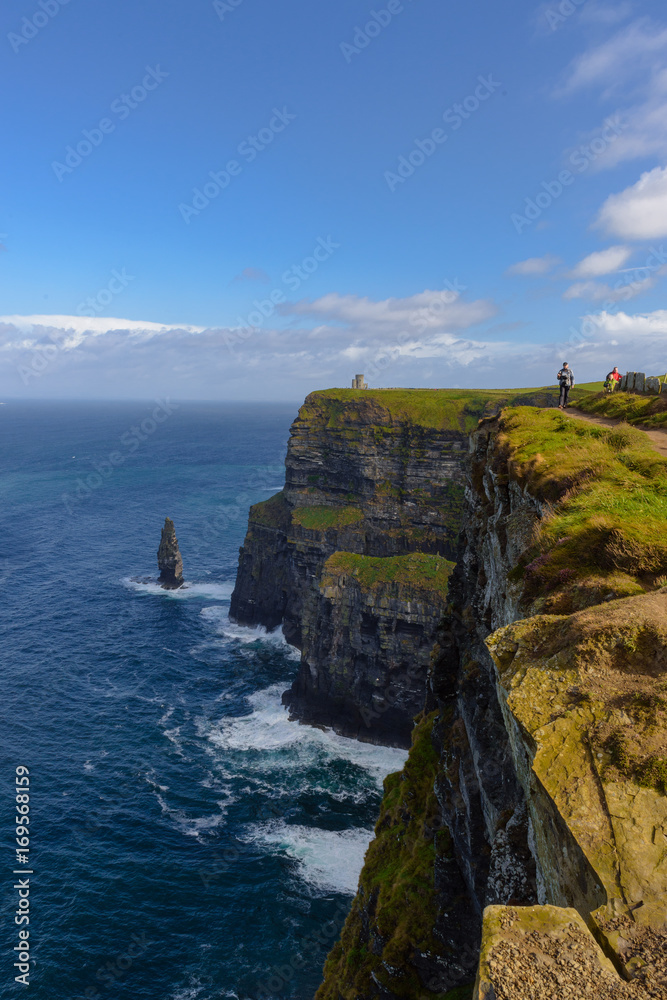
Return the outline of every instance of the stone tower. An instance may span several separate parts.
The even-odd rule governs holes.
[[[365,382],[363,374],[357,374],[352,381],[352,389],[368,389],[368,384]]]

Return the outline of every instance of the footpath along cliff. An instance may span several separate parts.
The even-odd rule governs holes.
[[[293,715],[307,722],[331,726],[342,734],[368,741],[409,747],[414,716],[423,708],[425,680],[437,629],[443,613],[462,515],[464,469],[469,435],[480,417],[523,393],[469,392],[450,390],[332,390],[310,394],[292,427],[286,462],[285,490],[252,508],[231,604],[231,618],[245,625],[283,626],[287,640],[302,651],[301,670],[285,699]],[[549,404],[554,393],[535,391],[528,397]]]
[[[233,607],[236,614],[276,625],[281,616],[302,650],[301,673],[287,700],[309,721],[355,720],[367,738],[390,739],[418,705],[405,770],[387,778],[381,811],[347,923],[327,962],[317,1000],[416,998],[502,1000],[667,997],[667,467],[640,429],[598,426],[541,407],[508,407],[477,422],[477,414],[494,410],[503,399],[458,398],[454,414],[431,416],[383,404],[380,391],[366,402],[330,393],[312,394],[293,429],[285,493],[252,511]],[[385,502],[381,487],[392,464],[412,483]],[[281,581],[279,599],[270,591],[270,572]],[[407,440],[400,460],[396,441]],[[430,648],[427,635],[439,617]],[[280,504],[279,518],[265,511]],[[441,560],[426,571],[424,559]],[[419,460],[427,471],[416,481]]]

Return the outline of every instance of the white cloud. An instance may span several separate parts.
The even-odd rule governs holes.
[[[527,277],[536,276],[541,276],[548,273],[561,262],[559,258],[551,254],[547,254],[541,257],[534,257],[518,262],[507,269],[506,274],[509,276],[523,276]]]
[[[424,359],[437,359],[449,370],[461,370],[472,364],[492,372],[495,358],[513,350],[512,345],[462,337],[460,333],[496,315],[496,304],[485,300],[465,302],[457,290],[426,291],[413,296],[376,301],[355,296],[327,295],[313,302],[286,303],[259,329],[206,328],[133,321],[60,316],[0,316],[0,357],[2,390],[14,396],[26,391],[34,395],[128,395],[136,397],[165,391],[183,398],[219,398],[221,393],[276,399],[276,392],[291,398],[302,393],[304,380],[317,376],[314,388],[329,383],[347,385],[351,369],[361,363],[378,370],[391,364],[411,367]]]
[[[581,19],[590,23],[607,25],[616,24],[632,15],[633,11],[633,5],[627,0],[623,2],[610,4],[602,3],[596,3],[595,0],[588,0],[580,10],[580,15]]]
[[[667,236],[667,168],[657,167],[643,174],[635,184],[616,194],[611,195],[601,207],[595,225],[611,235],[630,240],[649,240]]]
[[[629,301],[639,295],[652,289],[656,283],[656,278],[652,275],[633,280],[620,281],[612,287],[608,284],[592,281],[576,283],[570,286],[563,294],[563,298],[567,300],[580,299],[596,302],[604,301],[611,304],[621,301]]]
[[[569,67],[565,80],[557,92],[561,95],[567,95],[587,86],[602,84],[612,88],[619,87],[628,76],[633,76],[642,71],[652,71],[661,67],[664,55],[667,51],[667,28],[653,24],[649,19],[643,18],[623,29],[602,44],[593,47],[576,58]]]
[[[628,314],[621,312],[613,314],[605,312],[600,313],[593,317],[602,335],[623,338],[631,345],[635,339],[642,341],[635,346],[635,354],[640,353],[645,356],[647,342],[654,342],[659,358],[658,368],[665,368],[664,347],[667,331],[667,310],[664,309],[642,314]],[[640,356],[637,361],[642,361]]]
[[[41,325],[59,317],[4,317],[0,322],[0,390],[9,397],[98,397],[209,399],[285,399],[297,403],[311,390],[333,385],[346,386],[357,371],[364,371],[372,385],[482,386],[550,384],[563,356],[570,356],[580,381],[599,377],[600,358],[614,351],[610,363],[657,371],[657,357],[664,358],[667,311],[636,317],[603,313],[590,318],[591,335],[581,344],[501,340],[502,331],[474,336],[466,330],[493,317],[498,308],[489,301],[464,302],[458,293],[427,291],[414,296],[377,302],[354,296],[327,295],[315,301],[283,306],[286,329],[270,325],[254,330],[170,326],[129,321],[96,320],[95,331],[80,328],[80,317],[63,317],[61,326]]]
[[[618,245],[594,252],[584,258],[572,269],[569,276],[576,279],[582,279],[599,277],[616,271],[625,264],[632,254],[632,249],[626,246]]]
[[[328,294],[312,302],[306,300],[281,307],[280,313],[320,319],[325,318],[330,322],[343,324],[360,335],[384,335],[388,332],[401,333],[407,330],[413,331],[448,332],[467,329],[497,315],[497,306],[488,300],[464,301],[458,292],[451,290],[426,290],[421,293],[405,298],[393,298],[377,301],[353,295]]]
[[[141,334],[151,336],[175,330],[181,330],[187,333],[202,333],[205,327],[168,325],[147,321],[141,321],[104,317],[90,317],[59,315],[0,315],[0,324],[5,324],[27,333],[34,333],[38,336],[40,330],[57,330],[61,332],[60,340],[66,348],[74,347],[91,337],[101,336],[113,332],[126,332],[133,335]]]
[[[605,151],[604,155],[593,159],[591,166],[594,171],[609,169],[620,163],[652,156],[667,157],[667,28],[644,18],[630,25],[605,42],[586,51],[572,63],[563,83],[555,93],[559,96],[569,96],[583,88],[595,85],[603,87],[602,98],[623,101],[624,106],[610,108],[623,124],[623,129]],[[579,137],[580,145],[585,147],[598,136],[597,129]]]

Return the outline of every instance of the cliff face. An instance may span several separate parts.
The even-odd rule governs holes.
[[[455,551],[463,497],[462,472],[467,441],[465,400],[452,402],[448,413],[435,392],[357,392],[341,390],[311,394],[292,427],[286,462],[285,491],[251,509],[248,533],[242,549],[230,614],[237,622],[275,627],[282,623],[287,640],[302,651],[301,673],[285,699],[293,714],[311,723],[333,726],[339,732],[365,740],[408,746],[413,717],[423,706],[425,677],[435,633],[444,608],[450,559]]]
[[[285,700],[302,721],[328,725],[362,740],[371,737],[382,743],[409,746],[414,717],[424,708],[425,681],[436,633],[444,610],[449,575],[454,564],[441,557],[419,553],[382,559],[338,552],[325,562],[318,587],[309,595],[303,617],[302,640],[302,662],[299,675]]]
[[[285,638],[303,652],[299,676],[285,699],[293,715],[360,739],[408,747],[414,716],[423,706],[425,676],[436,630],[445,608],[447,561],[454,558],[462,518],[463,480],[468,434],[483,414],[496,411],[508,394],[441,390],[331,390],[310,394],[293,425],[287,453],[285,490],[271,499],[252,508],[230,609],[231,617],[242,624],[284,628]]]
[[[648,449],[639,432],[579,426],[559,415],[525,409],[504,412],[500,420],[485,421],[473,436],[458,561],[450,582],[450,611],[440,631],[429,680],[428,711],[403,774],[388,779],[384,806],[348,923],[327,964],[318,1000],[356,1000],[360,997],[470,997],[484,998],[667,997],[667,591],[658,589],[667,577],[667,464]],[[414,898],[403,895],[403,909],[392,908],[393,888],[411,879],[416,856],[423,860]],[[412,769],[424,757],[426,741],[432,755],[431,779],[416,787]],[[391,851],[391,876],[383,881],[375,855]],[[404,797],[403,812],[391,813],[396,795]]]

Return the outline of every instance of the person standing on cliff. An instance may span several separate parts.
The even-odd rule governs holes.
[[[559,402],[558,406],[562,410],[568,403],[569,390],[574,386],[575,382],[573,373],[569,366],[568,362],[564,362],[562,368],[557,374],[557,378],[560,388]]]

